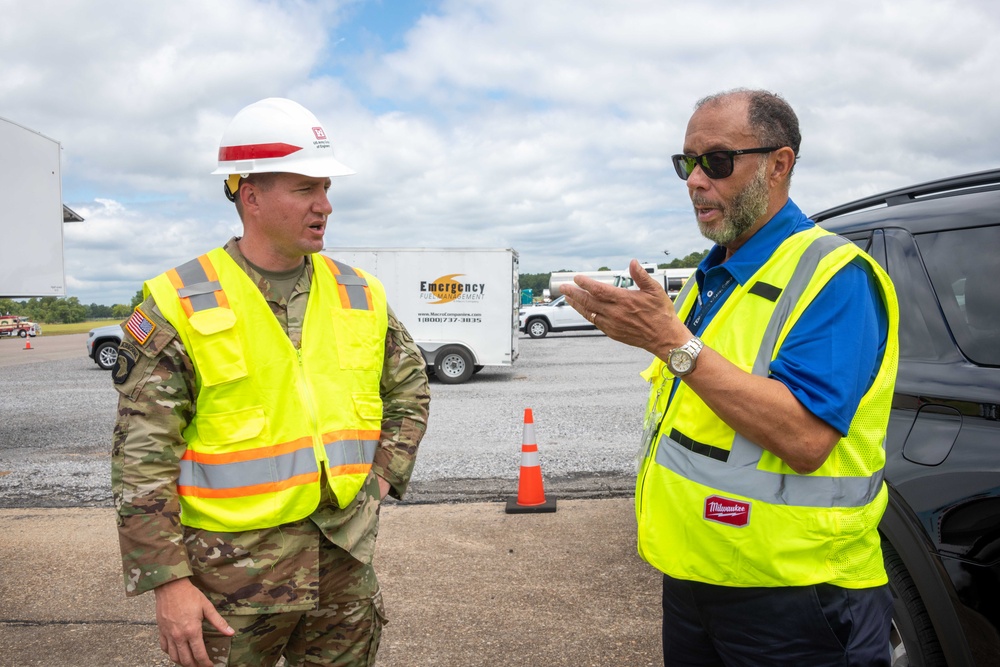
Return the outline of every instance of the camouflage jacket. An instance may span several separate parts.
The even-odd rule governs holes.
[[[323,538],[343,548],[360,561],[370,563],[374,553],[380,498],[377,480],[371,475],[353,503],[342,511],[327,493],[309,519],[273,528],[235,533],[218,533],[182,526],[176,485],[180,460],[187,448],[181,434],[194,414],[198,390],[193,365],[178,335],[149,296],[141,309],[157,325],[143,345],[125,328],[113,381],[120,395],[112,449],[112,482],[127,595],[136,595],[178,578],[190,577],[220,611],[231,613],[270,613],[313,608],[317,599],[319,551]],[[389,309],[381,390],[384,405],[382,431],[371,471],[391,484],[390,494],[400,499],[406,490],[428,415],[429,391],[424,361],[414,341]],[[272,295],[271,285],[243,258],[234,237],[224,247],[261,290],[295,347],[299,348],[312,274],[309,259],[288,300]]]

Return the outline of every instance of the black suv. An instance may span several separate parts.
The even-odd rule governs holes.
[[[1000,169],[916,185],[856,201],[811,216],[818,224],[855,242],[889,272],[897,291],[900,309],[900,362],[886,443],[889,504],[880,527],[887,570],[894,599],[893,636],[893,666],[938,665],[1000,665]]]

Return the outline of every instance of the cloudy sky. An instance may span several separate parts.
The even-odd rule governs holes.
[[[706,94],[739,86],[765,88],[782,94],[798,112],[804,140],[791,194],[806,213],[907,184],[999,166],[1000,3],[991,0],[776,0],[768,2],[735,0],[339,0],[175,0],[157,3],[90,0],[0,0],[0,115],[61,142],[63,201],[87,220],[64,228],[67,293],[85,303],[126,303],[147,278],[222,243],[241,228],[217,176],[211,176],[222,131],[239,108],[267,96],[292,97],[321,119],[340,159],[359,173],[334,180],[327,246],[514,247],[524,272],[625,267],[631,257],[658,262],[709,247],[697,231],[684,184],[674,175],[668,156],[679,151],[693,104]]]

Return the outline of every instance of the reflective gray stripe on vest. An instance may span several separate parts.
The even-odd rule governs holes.
[[[674,303],[678,304],[682,304],[697,282],[695,275],[693,273],[684,284],[682,288],[674,299]],[[679,313],[679,306],[675,308]]]
[[[724,462],[709,459],[682,446],[666,435],[661,435],[655,458],[658,464],[692,481],[718,490],[773,504],[807,507],[859,507],[872,502],[882,488],[883,470],[869,477],[831,477],[774,473],[756,469],[764,450],[737,432],[728,460]],[[753,375],[766,377],[781,332],[789,316],[808,286],[820,262],[833,251],[850,242],[840,236],[828,235],[815,239],[802,255],[788,283],[782,291],[768,324],[752,370]]]
[[[219,307],[219,303],[214,290],[207,292],[206,286],[219,284],[214,281],[209,281],[202,265],[196,258],[174,269],[185,287],[178,290],[178,297],[183,298],[189,298],[193,312]],[[183,289],[192,289],[192,294],[180,294]],[[221,289],[220,285],[217,289]]]
[[[772,504],[805,507],[860,507],[873,501],[882,488],[883,474],[881,470],[871,477],[828,477],[784,474],[758,470],[753,464],[740,467],[708,458],[684,448],[664,435],[660,440],[656,455],[656,463],[690,480],[725,493],[731,493]]]
[[[808,286],[820,262],[833,251],[850,242],[843,238],[832,234],[815,239],[802,255],[793,273],[778,299],[762,339],[751,373],[761,377],[768,377],[770,363],[775,351],[779,336],[793,310]],[[745,436],[737,433],[734,439],[730,456],[730,463],[735,466],[757,465],[763,453],[762,448],[748,440]]]
[[[336,260],[331,259],[339,271],[340,275],[335,276],[338,284],[343,286],[348,296],[351,309],[369,310],[368,299],[365,290],[368,284],[365,278],[357,274],[353,268]]]
[[[188,298],[203,294],[213,293],[218,290],[222,289],[221,284],[217,281],[199,283],[192,285],[187,285],[177,290],[178,296],[182,298]]]
[[[298,450],[274,457],[267,457],[246,461],[217,464],[205,463],[187,460],[181,460],[178,485],[218,489],[228,489],[281,482],[302,474],[319,473],[314,452],[311,447],[305,447]]]
[[[377,441],[373,440],[341,440],[325,445],[329,468],[345,465],[360,464],[371,464],[374,459]]]

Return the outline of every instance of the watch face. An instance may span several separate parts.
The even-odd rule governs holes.
[[[682,374],[690,371],[693,362],[691,355],[686,350],[674,350],[670,355],[669,362],[670,360],[669,366],[674,374]]]

